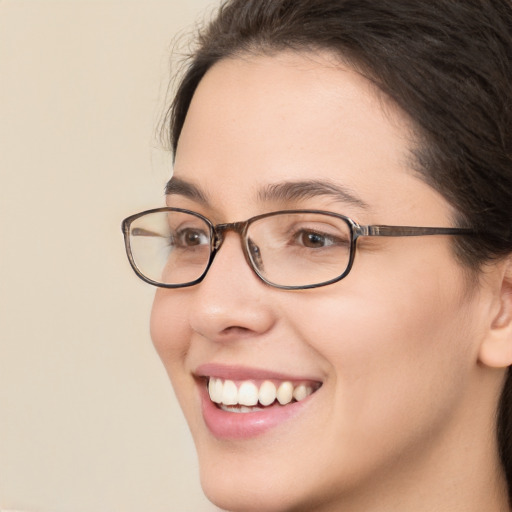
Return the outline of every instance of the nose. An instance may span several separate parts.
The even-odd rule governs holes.
[[[224,342],[242,338],[255,337],[269,331],[276,321],[275,312],[276,308],[272,306],[273,296],[279,291],[269,287],[259,279],[250,267],[246,260],[241,247],[239,235],[235,232],[231,231],[225,234],[221,245],[207,274],[201,283],[197,284],[190,291],[193,295],[192,302],[189,313],[189,320],[191,328],[203,337],[213,341]]]

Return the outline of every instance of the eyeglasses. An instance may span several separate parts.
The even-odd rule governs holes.
[[[315,288],[337,282],[346,277],[352,267],[358,238],[362,236],[378,236],[393,237],[439,235],[473,235],[472,229],[375,225],[361,225],[347,217],[333,212],[313,210],[291,210],[271,212],[253,217],[245,221],[215,225],[201,214],[184,209],[166,207],[146,211],[130,216],[123,221],[122,226],[128,259],[136,274],[143,280],[158,287],[173,288],[188,287],[199,283],[204,279],[229,230],[240,234],[245,259],[257,276],[268,285],[286,290]]]

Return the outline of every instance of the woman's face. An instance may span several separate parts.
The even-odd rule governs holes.
[[[462,269],[453,257],[450,237],[360,238],[351,274],[336,284],[309,290],[289,291],[268,287],[248,268],[237,233],[229,232],[203,283],[185,289],[157,290],[151,320],[152,339],[167,370],[196,442],[203,487],[212,501],[229,510],[290,510],[301,504],[307,510],[342,499],[347,501],[394,491],[405,478],[414,479],[434,469],[433,460],[450,459],[463,443],[460,425],[471,421],[475,398],[479,335],[478,293],[469,294]],[[412,168],[413,133],[407,119],[356,72],[326,56],[284,53],[273,56],[250,56],[219,62],[203,78],[193,99],[179,142],[173,179],[180,182],[168,196],[168,205],[198,211],[216,224],[245,220],[261,213],[287,209],[322,209],[346,215],[360,223],[418,226],[452,226],[454,214],[444,199],[417,177]],[[206,388],[210,377],[237,389],[270,381],[277,389],[284,381],[313,393],[300,401],[263,408],[220,407],[211,401]],[[341,191],[327,193],[328,185]]]

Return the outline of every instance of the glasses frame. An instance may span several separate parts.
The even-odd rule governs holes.
[[[244,221],[214,225],[208,218],[196,212],[186,209],[170,207],[162,207],[143,211],[125,218],[122,222],[122,230],[124,237],[126,253],[131,266],[139,278],[148,283],[155,286],[169,289],[190,287],[200,283],[205,277],[224,241],[226,232],[233,231],[239,235],[244,256],[248,264],[255,274],[266,284],[275,288],[287,290],[297,290],[321,287],[338,282],[348,275],[353,265],[355,257],[357,241],[362,236],[400,237],[442,235],[475,235],[474,230],[467,228],[443,227],[426,227],[379,225],[361,225],[349,217],[337,213],[321,210],[305,209],[280,210],[254,216]],[[330,280],[319,283],[299,286],[279,285],[268,280],[260,273],[250,253],[247,232],[251,224],[261,219],[282,214],[300,214],[298,213],[315,214],[320,214],[341,219],[348,225],[351,236],[351,241],[349,259],[346,269],[342,274]],[[210,232],[210,257],[204,271],[200,277],[193,281],[182,284],[167,284],[152,280],[143,274],[137,266],[132,255],[130,240],[130,225],[137,219],[148,214],[173,211],[192,215],[198,217],[208,225]]]

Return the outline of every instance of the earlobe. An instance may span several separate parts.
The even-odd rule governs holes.
[[[512,256],[510,256],[501,262],[496,270],[500,270],[500,278],[496,286],[495,308],[490,319],[488,330],[480,348],[479,357],[480,362],[489,367],[498,368],[504,368],[512,365]]]

